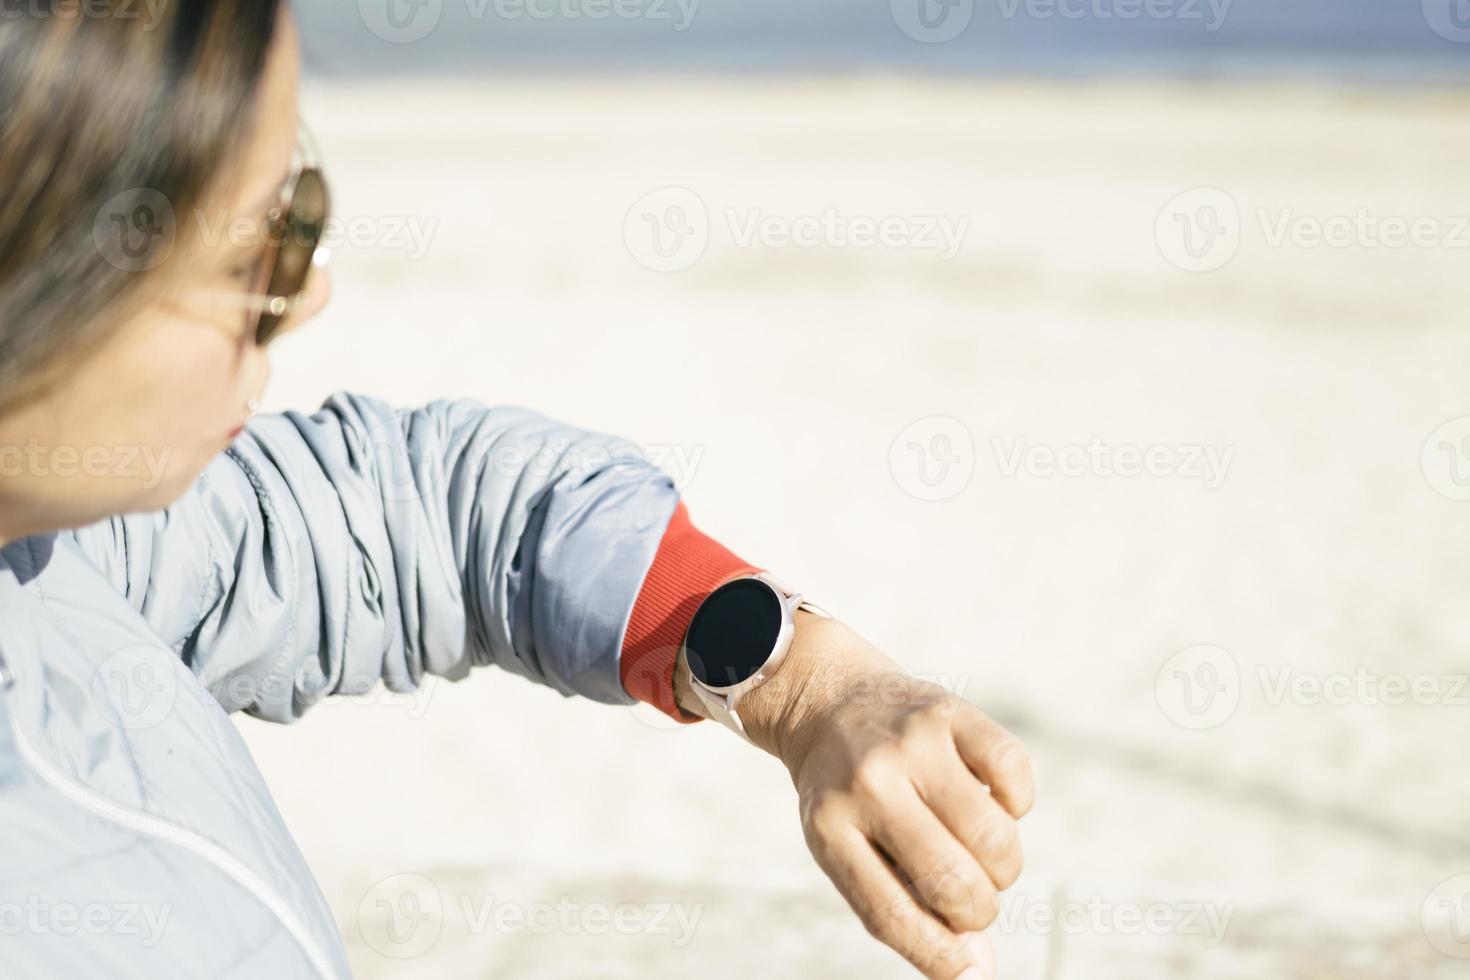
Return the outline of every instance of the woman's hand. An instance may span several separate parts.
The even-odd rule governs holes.
[[[994,976],[993,951],[979,932],[991,924],[999,910],[998,892],[1014,883],[1023,866],[1016,821],[1031,808],[1034,792],[1029,756],[1020,742],[972,705],[934,684],[913,678],[842,623],[799,612],[793,645],[777,674],[742,700],[739,713],[754,741],[786,763],[798,792],[804,834],[814,857],[874,936],[901,954],[931,980],[987,980]]]

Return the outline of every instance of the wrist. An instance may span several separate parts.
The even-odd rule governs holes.
[[[740,699],[738,710],[747,733],[755,744],[790,765],[801,752],[803,733],[831,699],[831,668],[836,659],[848,656],[847,650],[854,647],[855,634],[840,621],[798,609],[794,617],[794,632],[790,647],[778,670],[763,683]]]

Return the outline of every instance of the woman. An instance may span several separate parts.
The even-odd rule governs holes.
[[[780,648],[727,711],[690,628],[719,586],[759,572],[692,527],[670,479],[618,441],[518,411],[449,399],[401,413],[372,398],[339,393],[315,413],[248,418],[268,377],[267,343],[311,318],[329,295],[319,242],[327,211],[327,183],[299,145],[297,111],[298,45],[289,11],[267,3],[180,1],[157,8],[38,2],[0,22],[0,655],[0,930],[0,971],[7,977],[341,977],[349,971],[330,913],[226,712],[289,722],[326,695],[364,692],[380,680],[397,690],[492,662],[561,691],[621,705],[641,698],[685,722],[715,714],[789,767],[811,851],[868,928],[934,980],[992,975],[985,929],[1021,867],[1015,822],[1032,804],[1030,765],[1019,743],[967,703],[909,677],[845,626],[791,600]]]

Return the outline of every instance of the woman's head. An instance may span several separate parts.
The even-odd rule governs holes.
[[[297,139],[298,46],[286,7],[247,0],[175,0],[150,13],[136,4],[31,3],[23,13],[0,19],[0,333],[0,541],[55,527],[75,526],[114,513],[159,508],[178,496],[227,444],[269,375],[265,354],[255,343],[256,314],[248,297],[263,292],[273,251],[266,219],[290,176]],[[311,275],[306,298],[282,327],[306,320],[326,299],[325,275]]]

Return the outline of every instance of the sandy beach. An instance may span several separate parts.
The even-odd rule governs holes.
[[[1468,97],[1456,92],[1207,85],[677,77],[576,82],[489,78],[308,84],[304,109],[321,145],[342,219],[331,308],[309,329],[281,340],[266,409],[313,409],[334,389],[364,391],[406,406],[449,395],[523,406],[640,442],[677,478],[697,523],[746,557],[801,585],[901,662],[970,698],[1026,738],[1036,755],[1041,801],[1022,826],[1028,866],[993,931],[1006,980],[1450,980],[1470,955],[1439,917],[1470,893],[1469,784],[1461,760],[1469,737],[1470,475]],[[569,701],[500,672],[320,707],[295,727],[239,722],[338,918],[359,978],[891,978],[912,974],[865,933],[806,853],[785,771],[712,724],[676,730],[644,711]],[[385,909],[414,915],[411,934],[390,927]]]

